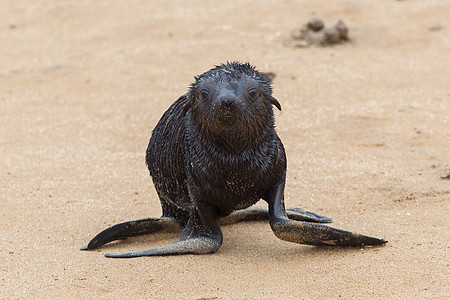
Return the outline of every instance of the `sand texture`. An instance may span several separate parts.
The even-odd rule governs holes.
[[[138,1],[87,1],[1,0],[0,11],[0,299],[338,299],[398,299],[450,299],[450,180],[445,178],[450,172],[450,1],[395,0],[369,1],[247,1]],[[223,227],[224,244],[214,255],[115,259],[104,258],[104,253],[140,250],[169,243],[178,237],[171,234],[159,234],[116,242],[92,252],[79,251],[98,231],[118,222],[158,215],[162,212],[143,157],[152,129],[169,105],[186,91],[195,76],[226,60],[249,61],[262,71],[275,73],[274,94],[284,109],[276,113],[277,131],[286,148],[288,159],[286,203],[334,218],[334,226],[387,239],[389,243],[383,247],[349,249],[305,246],[277,240],[267,222],[244,223]],[[290,32],[301,27],[314,15],[331,25],[342,19],[348,27],[351,42],[330,47],[298,48],[290,43]]]

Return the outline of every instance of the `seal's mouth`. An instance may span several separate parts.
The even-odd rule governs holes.
[[[224,112],[223,112],[222,116],[225,118],[234,118],[235,116],[235,114],[229,110],[228,110]]]
[[[227,109],[222,109],[219,115],[219,120],[226,124],[231,125],[237,118],[237,114],[232,109],[226,108]]]

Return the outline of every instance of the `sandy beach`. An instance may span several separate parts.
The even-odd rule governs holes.
[[[286,1],[282,0],[232,1],[86,1],[3,0],[0,4],[0,218],[0,299],[427,299],[450,299],[450,178],[450,116],[450,1],[391,0],[373,1]],[[288,162],[286,206],[303,208],[332,218],[334,226],[386,239],[390,242],[382,247],[350,248],[315,247],[283,242],[274,236],[267,222],[243,223],[223,227],[224,242],[217,254],[127,259],[105,259],[104,253],[141,250],[169,243],[178,237],[173,234],[155,234],[112,243],[92,252],[78,251],[99,231],[118,222],[161,215],[161,207],[145,164],[145,152],[152,129],[168,106],[187,90],[194,77],[225,61],[248,61],[264,72],[274,72],[273,93],[284,109],[275,113],[278,134],[286,147]],[[330,25],[341,19],[349,26],[351,42],[330,47],[293,48],[289,34],[317,15]]]

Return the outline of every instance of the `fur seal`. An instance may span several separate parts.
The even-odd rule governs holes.
[[[83,250],[94,249],[111,241],[144,234],[165,231],[181,231],[180,238],[171,244],[142,251],[117,254],[106,254],[107,257],[127,258],[131,257],[186,254],[203,254],[216,252],[222,244],[222,234],[219,221],[223,224],[267,218],[275,235],[282,240],[296,243],[320,246],[357,246],[386,244],[385,240],[358,234],[320,224],[332,222],[329,218],[296,208],[284,209],[284,192],[287,161],[284,147],[275,130],[273,106],[281,111],[281,105],[272,95],[271,81],[248,63],[232,62],[220,65],[196,77],[188,92],[173,103],[163,115],[152,133],[146,153],[146,162],[162,206],[162,217],[136,220],[118,224],[106,229],[93,238]],[[249,208],[261,199],[268,203],[268,210],[261,207]]]

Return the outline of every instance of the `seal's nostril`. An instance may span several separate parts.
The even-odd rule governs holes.
[[[230,108],[238,103],[239,99],[235,91],[230,89],[225,88],[220,91],[220,92],[217,98],[217,103],[223,108]]]
[[[223,106],[227,107],[231,107],[235,102],[236,100],[234,98],[230,97],[225,97],[227,98],[223,98],[221,102]]]
[[[231,105],[233,101],[232,101],[229,99],[225,99],[224,98],[223,103],[225,106],[230,106]]]

